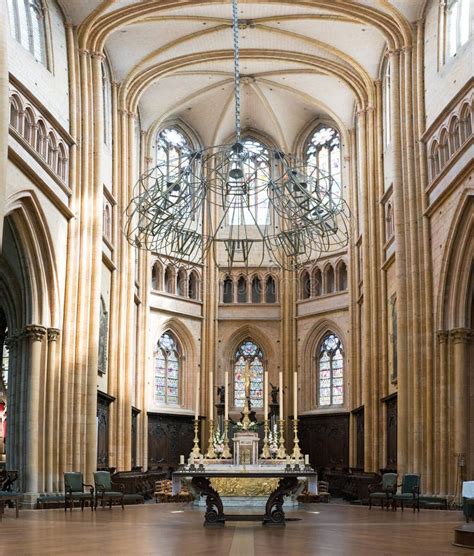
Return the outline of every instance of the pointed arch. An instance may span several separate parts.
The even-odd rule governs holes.
[[[40,324],[49,327],[61,328],[60,315],[60,309],[57,271],[52,238],[42,208],[34,191],[26,190],[18,193],[8,198],[5,207],[6,221],[10,222],[13,235],[24,266],[22,270],[23,288],[31,292],[31,306],[27,308],[29,322]]]
[[[307,269],[305,269],[300,273],[299,288],[299,300],[305,300],[311,298],[311,278],[309,273]]]
[[[325,266],[324,271],[324,277],[325,289],[324,293],[329,294],[334,293],[335,289],[335,280],[334,267],[329,263]]]

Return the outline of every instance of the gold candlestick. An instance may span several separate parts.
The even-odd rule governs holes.
[[[205,456],[208,459],[214,459],[216,458],[216,454],[214,448],[214,421],[211,419],[209,422],[209,433],[208,448],[207,452]]]
[[[285,459],[286,455],[284,436],[284,429],[285,421],[283,420],[279,420],[279,446],[277,454],[277,458],[280,459]]]
[[[232,455],[229,448],[228,429],[229,422],[226,418],[226,420],[224,420],[224,448],[221,457],[223,459],[229,459],[233,456]]]
[[[263,447],[261,455],[261,459],[269,459],[271,456],[269,448],[268,441],[269,424],[268,419],[264,419],[264,440]]]
[[[302,456],[301,451],[299,446],[298,431],[298,419],[294,418],[293,420],[294,436],[294,445],[292,454],[292,458],[296,460],[297,462]]]
[[[194,445],[192,450],[190,456],[195,459],[199,459],[201,455],[200,451],[199,442],[199,420],[195,418],[194,423]]]

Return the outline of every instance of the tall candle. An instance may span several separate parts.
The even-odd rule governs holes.
[[[283,373],[281,370],[279,373],[279,416],[280,420],[284,420],[283,405]]]
[[[213,382],[213,374],[211,371],[209,374],[209,420],[213,420],[213,387],[214,389]]]
[[[264,376],[264,419],[267,420],[268,418],[268,371],[265,371]]]
[[[229,406],[228,401],[229,403],[228,396],[228,371],[225,371],[225,381],[224,385],[225,391],[225,413],[224,418],[227,422],[228,418],[228,410]]]
[[[297,396],[298,392],[297,377],[297,372],[294,372],[293,375],[294,378],[293,383],[293,409],[294,419],[297,419],[298,416],[297,411]]]
[[[196,387],[195,408],[195,420],[197,421],[199,418],[199,412],[200,392],[200,375],[198,371],[196,381]]]

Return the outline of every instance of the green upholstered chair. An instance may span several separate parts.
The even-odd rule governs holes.
[[[96,509],[99,499],[103,508],[106,502],[108,501],[110,510],[113,502],[116,501],[120,503],[124,510],[124,485],[112,482],[110,471],[98,471],[94,473],[94,477],[96,492],[95,505]]]
[[[376,500],[380,500],[381,507],[382,511],[386,502],[387,510],[392,502],[392,498],[396,491],[397,487],[397,473],[385,473],[382,477],[381,483],[374,485],[369,485],[368,489],[369,491],[369,508],[371,510],[372,502]]]
[[[81,511],[83,511],[85,502],[89,502],[92,511],[94,508],[94,487],[83,482],[83,474],[79,472],[65,472],[64,475],[65,497],[65,504],[64,508],[66,512],[68,505],[71,512],[75,501],[79,501],[81,506]],[[83,491],[86,487],[89,491]]]
[[[403,475],[402,484],[397,487],[401,487],[401,491],[394,494],[392,499],[393,507],[396,511],[397,503],[401,504],[402,512],[404,508],[404,504],[411,504],[413,508],[413,511],[420,509],[420,502],[419,498],[421,479],[421,475],[412,473]]]

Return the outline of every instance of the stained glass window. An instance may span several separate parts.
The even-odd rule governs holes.
[[[234,381],[234,401],[235,407],[244,407],[245,397],[245,373],[246,365],[249,364],[250,374],[250,404],[252,408],[263,408],[263,377],[264,373],[263,364],[263,353],[259,346],[249,339],[246,339],[235,352]]]
[[[180,361],[180,351],[178,342],[172,333],[168,331],[161,336],[157,344],[154,355],[154,401],[161,404],[174,405],[179,405],[179,383]]]
[[[329,195],[332,193],[339,197],[341,190],[341,163],[340,140],[339,132],[334,128],[327,126],[319,126],[308,142],[306,147],[305,158],[308,172],[313,178],[317,180],[318,188],[322,191],[326,191]]]
[[[343,401],[343,350],[341,341],[334,333],[328,333],[321,343],[319,350],[319,406],[341,405]]]

